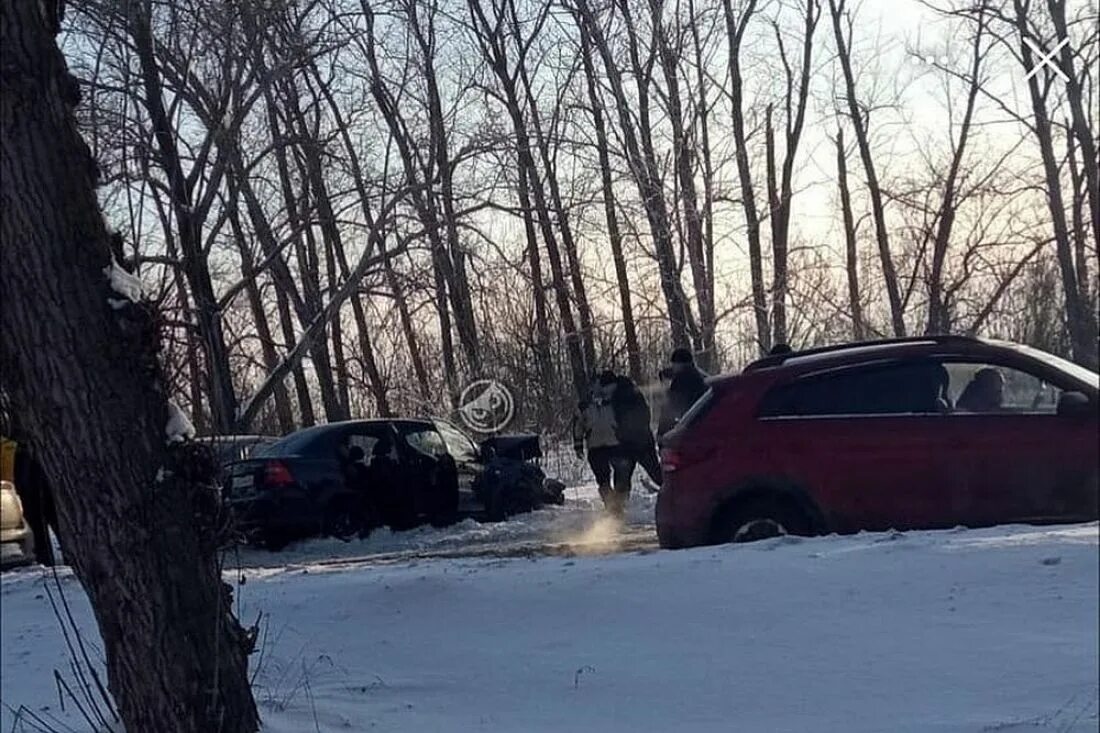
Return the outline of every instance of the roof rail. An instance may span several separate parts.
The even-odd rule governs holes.
[[[970,336],[954,334],[904,337],[851,342],[823,346],[777,354],[768,355],[754,361],[745,366],[742,372],[747,373],[781,365],[790,358],[837,352],[859,347],[913,343],[931,342],[940,343],[975,343],[978,339]]]

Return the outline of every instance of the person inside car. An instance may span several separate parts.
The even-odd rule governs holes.
[[[1000,410],[1003,402],[1004,384],[1004,377],[996,368],[986,367],[977,371],[960,396],[956,404],[957,409],[972,412],[991,412]]]

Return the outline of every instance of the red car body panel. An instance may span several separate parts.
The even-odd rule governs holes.
[[[715,542],[715,521],[721,511],[747,492],[775,492],[800,503],[815,533],[890,529],[927,529],[1020,522],[1086,521],[1097,518],[1098,432],[1096,385],[1009,344],[956,337],[936,339],[911,339],[791,356],[749,368],[743,374],[712,379],[710,402],[661,440],[666,476],[657,504],[657,530],[663,547],[682,547]],[[1072,415],[1025,413],[880,414],[761,417],[761,404],[773,390],[801,379],[879,364],[901,364],[911,360],[990,364],[1032,375],[1065,391],[1085,393],[1092,410]]]

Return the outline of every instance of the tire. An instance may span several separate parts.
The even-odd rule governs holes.
[[[329,504],[324,517],[323,532],[325,536],[333,537],[346,542],[358,536],[363,524],[362,518],[351,502],[344,499],[336,499]]]
[[[284,549],[289,545],[291,540],[287,533],[273,530],[263,530],[257,537],[255,543],[267,551],[278,552]]]
[[[810,523],[804,513],[788,500],[778,497],[759,497],[736,502],[729,507],[717,524],[716,541],[720,543],[746,543],[788,535],[808,535],[810,531]]]

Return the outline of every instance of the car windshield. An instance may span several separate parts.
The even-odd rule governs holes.
[[[1030,356],[1068,374],[1077,380],[1090,385],[1096,388],[1100,388],[1100,374],[1082,366],[1044,351],[1031,347],[1021,345],[1016,348]]]

